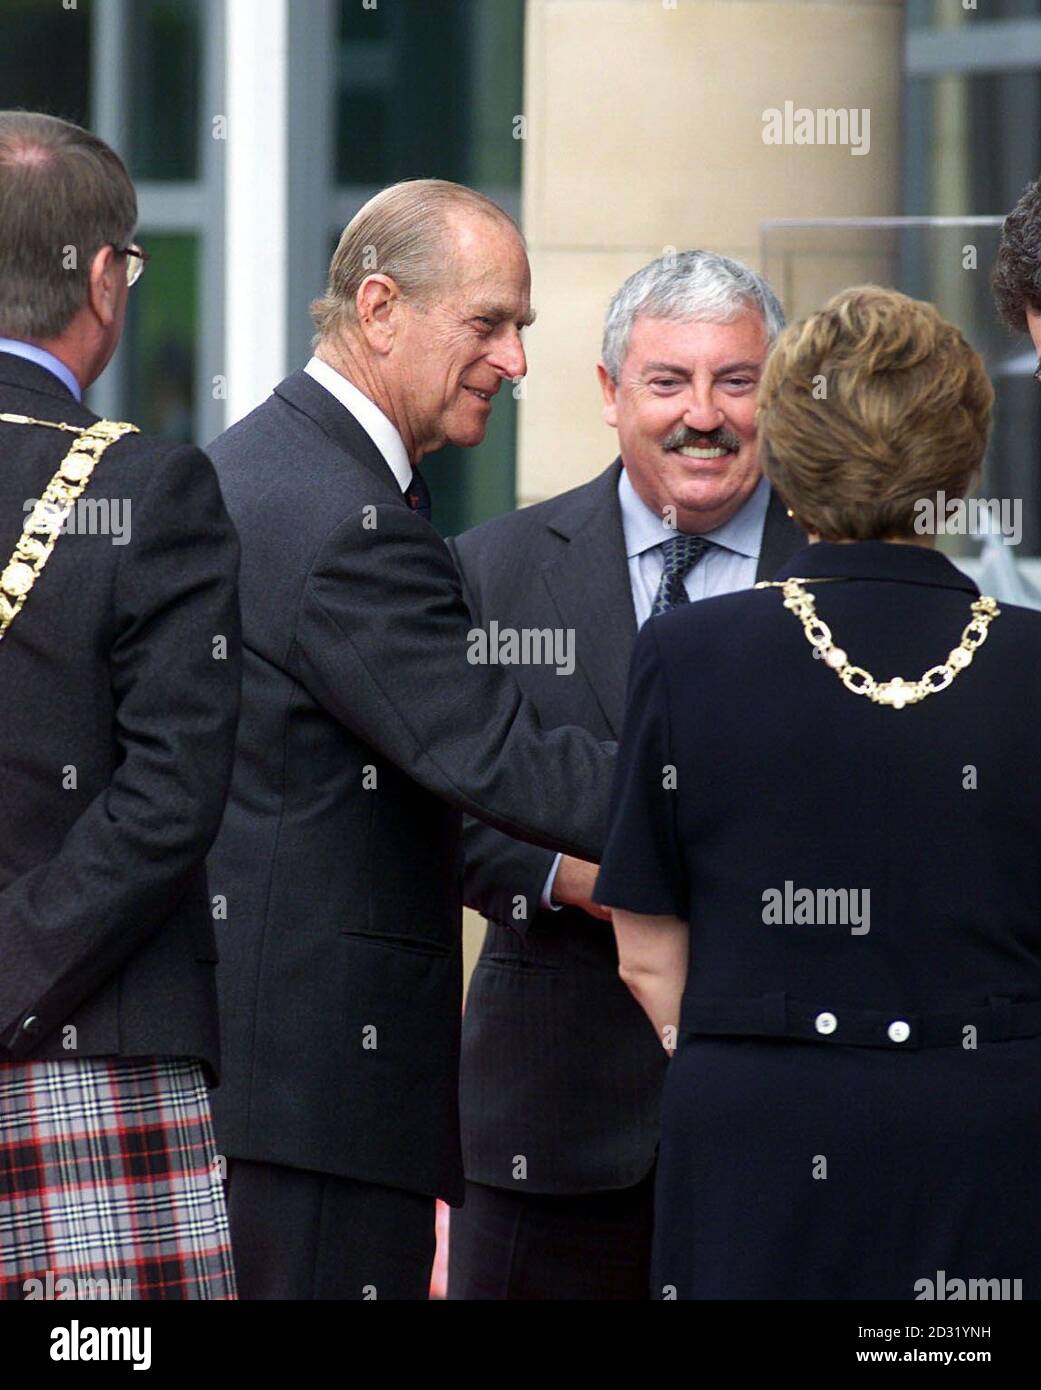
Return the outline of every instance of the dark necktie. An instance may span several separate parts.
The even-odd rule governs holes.
[[[683,582],[684,577],[714,543],[699,535],[678,533],[661,544],[664,564],[661,580],[652,605],[651,616],[656,616],[689,601]]]
[[[416,467],[413,467],[412,480],[403,495],[411,509],[417,512],[430,522],[432,515],[431,495],[425,480]]]

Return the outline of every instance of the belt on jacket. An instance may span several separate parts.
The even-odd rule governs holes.
[[[956,1010],[920,1011],[867,1009],[819,1000],[812,1003],[778,993],[751,999],[685,998],[681,1008],[680,1036],[739,1036],[801,1039],[825,1044],[883,1048],[895,1051],[958,1045],[970,1048],[981,1042],[1004,1041],[1041,1036],[1041,1000],[1016,1000],[990,994],[988,1004],[973,1003]]]

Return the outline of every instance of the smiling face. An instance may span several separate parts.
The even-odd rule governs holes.
[[[684,532],[701,533],[713,530],[734,515],[755,490],[761,475],[757,453],[756,400],[760,373],[769,348],[761,314],[751,308],[729,323],[675,321],[642,315],[635,319],[618,383],[613,382],[602,363],[597,366],[603,392],[605,421],[618,429],[622,460],[636,493],[657,515],[669,518],[674,507],[676,525]]]
[[[448,444],[471,448],[482,441],[492,408],[491,400],[504,382],[525,376],[527,366],[520,333],[532,320],[530,305],[530,271],[525,250],[515,231],[504,221],[477,213],[455,214],[446,233],[450,248],[445,281],[428,300],[403,303],[399,334],[393,347],[397,371],[395,391],[416,458]]]

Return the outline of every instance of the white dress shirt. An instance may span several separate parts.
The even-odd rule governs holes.
[[[682,580],[691,602],[751,587],[755,583],[770,492],[768,480],[763,476],[752,494],[736,514],[714,530],[703,534],[714,543]],[[638,628],[649,618],[664,569],[663,542],[678,532],[664,524],[662,518],[638,496],[623,466],[618,483],[618,494],[633,603]],[[541,907],[559,912],[561,906],[552,902],[551,894],[561,855],[556,855],[543,888]]]
[[[412,466],[400,434],[392,422],[370,399],[348,380],[315,355],[306,364],[304,371],[334,396],[355,418],[379,450],[393,474],[403,494],[412,483]]]

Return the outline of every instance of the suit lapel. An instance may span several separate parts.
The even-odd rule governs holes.
[[[765,519],[759,561],[756,574],[756,581],[772,579],[793,554],[807,544],[806,536],[787,514],[787,509],[776,491],[772,487]]]
[[[573,628],[576,635],[576,663],[587,679],[614,737],[619,737],[623,720],[628,669],[636,628],[617,490],[621,464],[617,461],[576,497],[571,508],[558,514],[548,525],[568,543],[561,558],[545,565],[541,573],[565,628]]]
[[[275,394],[316,423],[342,451],[367,468],[402,505],[408,505],[398,488],[392,471],[375,443],[351,413],[328,391],[304,371],[300,369],[275,387]]]
[[[615,738],[620,737],[623,722],[629,662],[637,630],[617,488],[622,463],[618,460],[583,490],[547,525],[568,543],[561,557],[543,567],[542,576],[564,627],[574,628],[576,635],[576,663],[585,676]],[[756,580],[771,578],[806,541],[804,534],[791,519],[779,495],[772,488],[765,520]]]

